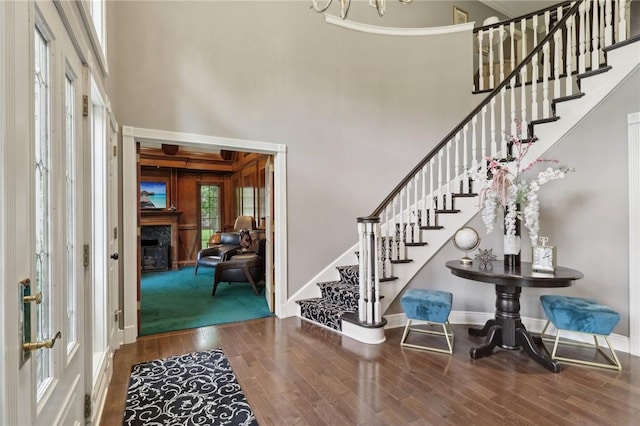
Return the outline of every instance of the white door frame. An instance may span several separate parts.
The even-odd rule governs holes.
[[[196,148],[206,146],[215,146],[223,150],[229,150],[260,153],[274,155],[274,204],[276,228],[274,253],[276,303],[275,314],[279,317],[283,316],[288,294],[287,275],[287,239],[286,166],[286,145],[247,140],[234,139],[123,126],[122,131],[122,152],[123,172],[122,176],[123,196],[122,200],[123,210],[122,236],[123,252],[121,257],[124,274],[124,330],[123,343],[134,343],[138,335],[137,310],[137,273],[139,266],[137,262],[137,240],[138,232],[137,215],[139,200],[139,191],[137,185],[137,163],[136,142],[148,142],[184,145]]]
[[[640,261],[639,257],[640,251],[640,178],[640,112],[628,114],[628,149],[629,201],[629,321],[629,353],[640,357]]]

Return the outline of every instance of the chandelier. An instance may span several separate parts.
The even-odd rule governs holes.
[[[369,6],[376,8],[379,15],[381,18],[384,14],[386,9],[386,0],[369,0]],[[311,8],[318,13],[322,13],[326,11],[331,5],[333,0],[325,0],[326,2],[324,5],[320,6],[320,0],[311,0],[312,4]],[[341,18],[346,19],[350,6],[352,0],[339,0],[341,4]],[[405,4],[411,3],[414,0],[398,0],[400,3]]]

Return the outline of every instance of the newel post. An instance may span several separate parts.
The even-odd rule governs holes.
[[[380,217],[362,217],[357,219],[359,239],[359,322],[371,325],[381,323],[379,284],[378,257],[378,245],[380,230]]]

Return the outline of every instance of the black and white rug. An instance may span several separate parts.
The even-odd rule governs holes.
[[[147,426],[164,425],[249,425],[253,426],[258,424],[244,394],[241,389],[222,349],[218,348],[213,350],[198,352],[140,363],[133,366],[128,389],[123,425],[143,425]]]

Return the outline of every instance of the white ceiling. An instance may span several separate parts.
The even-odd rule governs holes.
[[[511,18],[517,17],[549,7],[560,2],[558,1],[536,0],[479,0],[486,5]]]

